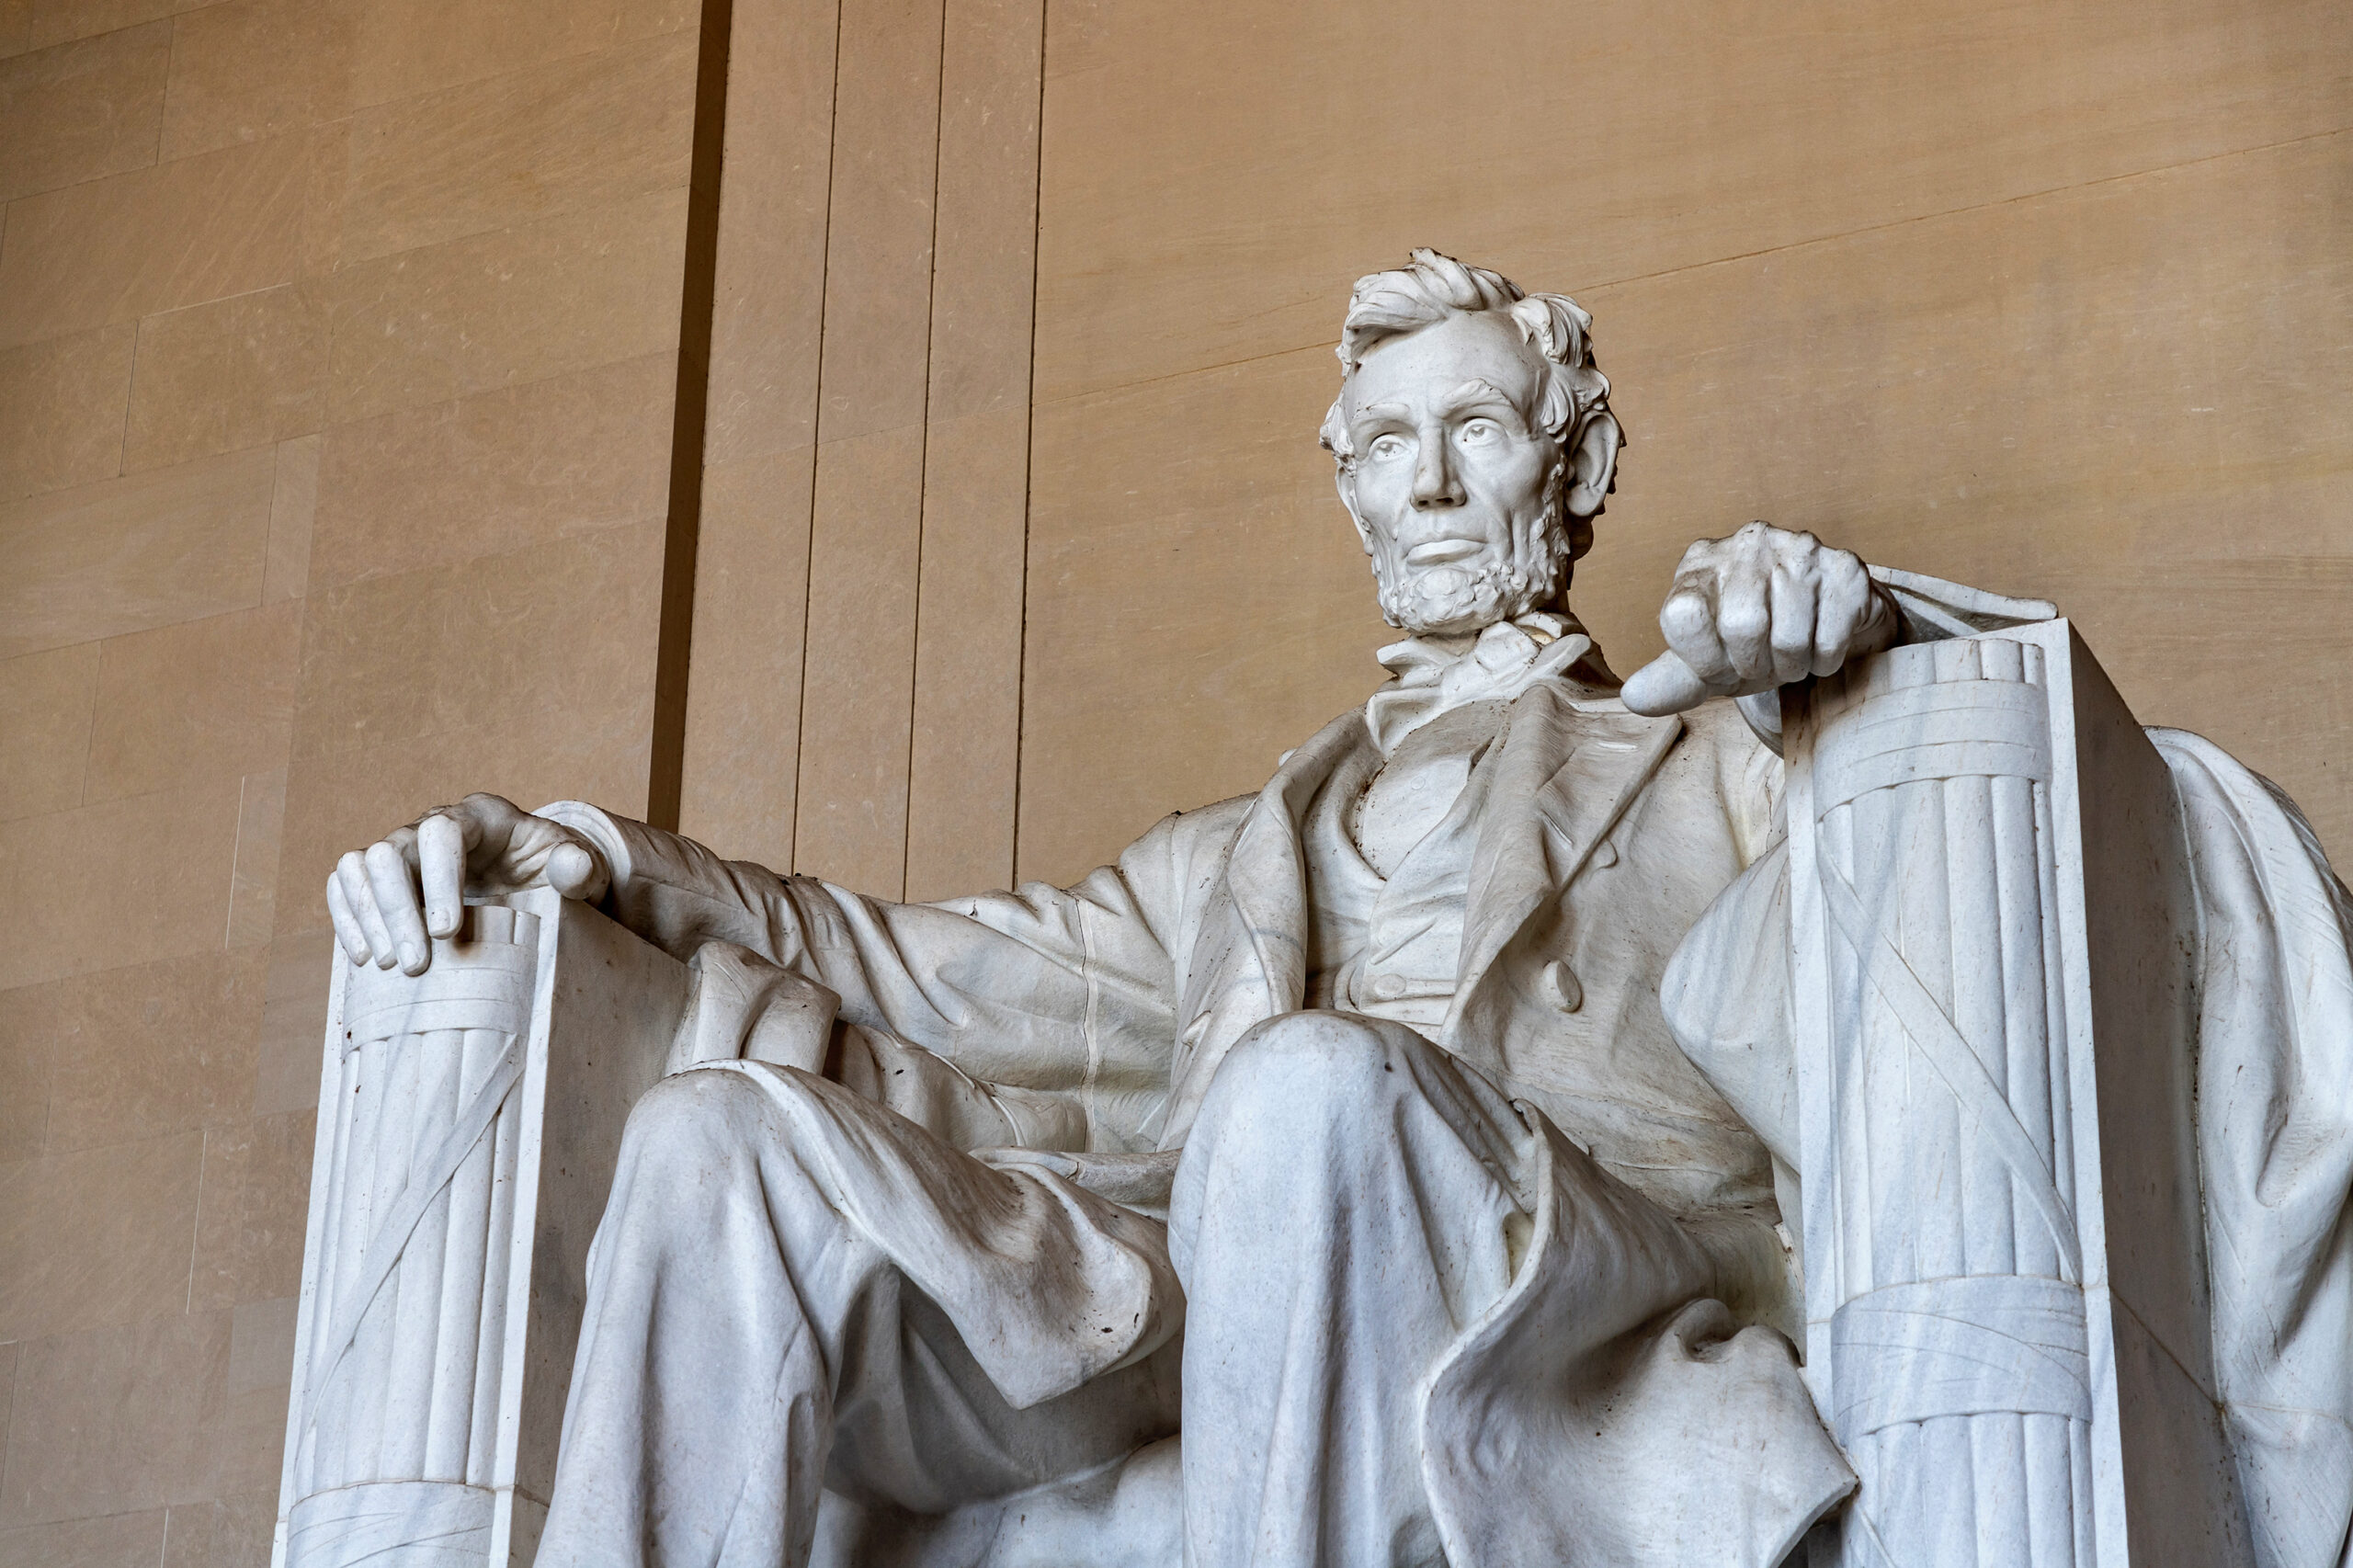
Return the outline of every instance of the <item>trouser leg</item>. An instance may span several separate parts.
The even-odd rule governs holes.
[[[702,1069],[665,1081],[632,1113],[596,1249],[542,1560],[554,1564],[796,1568],[806,1560],[819,1493],[825,1482],[922,1512],[945,1508],[1100,1463],[1173,1426],[1173,1350],[1100,1375],[1072,1392],[1017,1408],[997,1387],[1001,1378],[1084,1382],[1084,1372],[1050,1365],[1055,1340],[1019,1315],[995,1276],[1034,1277],[1049,1256],[1060,1271],[1032,1295],[1062,1306],[1113,1296],[1099,1275],[1149,1274],[1150,1224],[992,1172],[884,1110],[801,1074]],[[1001,1364],[984,1371],[943,1301],[967,1303]],[[1037,1344],[1007,1360],[1004,1345],[1026,1331]]]
[[[1535,1169],[1533,1135],[1499,1092],[1404,1027],[1346,1015],[1308,1012],[1269,1021],[1236,1045],[1218,1074],[1188,1139],[1172,1210],[1170,1242],[1188,1298],[1183,1414],[1188,1568],[1421,1568],[1444,1561],[1421,1479],[1418,1390],[1426,1374],[1465,1325],[1507,1289],[1536,1202],[1516,1186]]]

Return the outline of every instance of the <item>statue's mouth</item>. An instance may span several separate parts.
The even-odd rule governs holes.
[[[1486,547],[1484,539],[1456,536],[1447,536],[1415,544],[1405,552],[1404,560],[1408,564],[1419,567],[1454,563],[1478,553]]]

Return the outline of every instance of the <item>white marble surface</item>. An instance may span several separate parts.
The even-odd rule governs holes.
[[[1814,1540],[1842,1562],[2075,1563],[2234,1560],[2327,1568],[2344,1539],[2346,1342],[2254,1346],[2250,1325],[2353,1262],[2313,1250],[2343,1212],[2341,1094],[2298,1077],[2279,1096],[2315,1130],[2292,1224],[2248,1215],[2243,1135],[2186,1119],[2188,1038],[2198,1035],[2202,1105],[2217,1059],[2268,1071],[2309,1037],[2353,1053],[2353,990],[2243,993],[2297,1028],[2181,1011],[2183,972],[2216,993],[2216,921],[2337,984],[2346,935],[2279,803],[2266,817],[2219,761],[2167,749],[2176,789],[2195,760],[2268,865],[2267,896],[2202,905],[2187,952],[2166,774],[2051,608],[1906,574],[1761,522],[1687,551],[1661,610],[1670,651],[1616,690],[1564,595],[1614,481],[1621,437],[1581,308],[1421,251],[1355,289],[1324,440],[1397,642],[1380,652],[1392,681],[1290,753],[1260,792],[1170,818],[1083,882],[905,907],[750,865],[588,805],[469,798],[343,859],[328,899],[360,989],[418,999],[446,985],[460,894],[516,897],[570,953],[595,948],[600,1012],[552,1013],[546,942],[529,1034],[564,1151],[560,1223],[517,1224],[501,1398],[517,1400],[506,1529],[445,1560],[529,1557],[521,1498],[549,1502],[540,1556],[560,1563],[1265,1564],[1773,1563],[1847,1494],[1894,1542],[1834,1520]],[[340,1137],[323,1140],[309,1269],[324,1280],[363,1267],[349,1255]],[[1797,718],[1797,814],[1786,814],[1778,690],[1893,648]],[[2211,1355],[2197,1301],[2220,1210],[2270,1249],[2213,1290]],[[286,1498],[298,1524],[325,1493],[299,1384]],[[343,1481],[464,1488],[474,1477],[405,1460]],[[388,1404],[438,1386],[438,1361],[383,1358]],[[1893,941],[1885,986],[1837,992],[1835,973]],[[1907,991],[1899,973],[1927,933],[1949,971]],[[551,1452],[550,1390],[568,1392],[561,1462]],[[1838,1078],[1857,1052],[1910,1075]],[[416,1491],[423,1514],[478,1503]],[[1784,1331],[1810,1343],[1812,1393]],[[333,1047],[323,1104],[346,1093]]]

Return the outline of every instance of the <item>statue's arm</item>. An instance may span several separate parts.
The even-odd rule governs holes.
[[[682,959],[711,939],[740,944],[838,993],[844,1019],[927,1049],[987,1081],[1055,1089],[1120,1076],[1164,1082],[1176,1027],[1172,942],[1199,879],[1188,873],[1216,810],[1167,819],[1109,864],[1065,889],[1040,883],[936,903],[906,904],[866,896],[827,882],[721,858],[699,843],[576,802],[560,802],[540,812],[596,846],[610,870],[602,907],[628,928]]]

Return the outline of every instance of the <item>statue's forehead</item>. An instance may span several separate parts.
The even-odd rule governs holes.
[[[1346,392],[1350,412],[1385,403],[1403,403],[1415,409],[1436,404],[1472,382],[1488,382],[1519,403],[1530,396],[1541,373],[1540,357],[1526,341],[1516,322],[1500,311],[1450,316],[1427,327],[1381,341],[1365,353]]]

